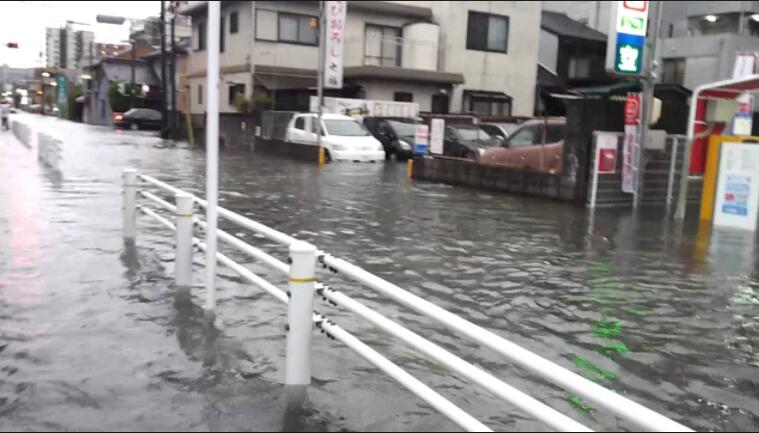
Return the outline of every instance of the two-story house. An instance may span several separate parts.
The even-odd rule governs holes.
[[[373,99],[418,102],[421,111],[440,113],[470,111],[496,115],[531,115],[533,106],[541,5],[527,2],[424,2],[350,1],[348,5],[344,52],[344,89],[326,91],[327,95]],[[220,108],[222,112],[234,112],[237,95],[241,93],[249,97],[264,95],[272,100],[276,110],[307,110],[309,96],[315,94],[317,82],[319,21],[317,1],[228,1],[222,3],[220,74],[221,91]],[[193,17],[193,46],[190,54],[188,74],[193,113],[201,113],[205,110],[204,95],[206,58],[207,2],[190,2],[181,12]],[[519,43],[510,40],[518,35]]]

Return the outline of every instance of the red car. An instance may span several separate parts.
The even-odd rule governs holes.
[[[566,121],[562,119],[550,119],[548,120],[532,120],[524,123],[510,135],[502,145],[485,150],[479,159],[480,163],[501,165],[549,173],[561,173],[562,159],[566,126]]]

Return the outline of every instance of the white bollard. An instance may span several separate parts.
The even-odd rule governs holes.
[[[312,320],[315,283],[316,247],[306,242],[297,242],[290,245],[290,256],[291,262],[289,276],[288,328],[287,335],[286,368],[285,385],[296,386],[308,386],[311,381],[311,343],[313,324]]]
[[[190,287],[192,283],[193,223],[194,202],[192,194],[182,193],[175,194],[175,202],[177,210],[176,219],[176,239],[175,262],[175,282],[178,287]]]
[[[137,178],[137,169],[123,169],[124,195],[124,215],[123,228],[124,238],[128,240],[134,240],[136,236],[136,194],[138,185]]]

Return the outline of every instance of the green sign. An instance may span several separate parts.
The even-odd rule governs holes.
[[[642,47],[635,45],[622,43],[618,43],[617,46],[615,58],[614,68],[616,72],[627,74],[638,74],[641,72],[642,64]]]
[[[637,34],[642,31],[644,35],[646,30],[645,26],[646,24],[646,19],[642,17],[621,16],[620,28],[620,32],[633,34]]]

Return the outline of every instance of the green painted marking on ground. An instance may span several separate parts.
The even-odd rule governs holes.
[[[576,395],[571,395],[568,399],[569,403],[575,408],[584,412],[591,413],[597,412],[595,409],[583,403],[581,398]]]

